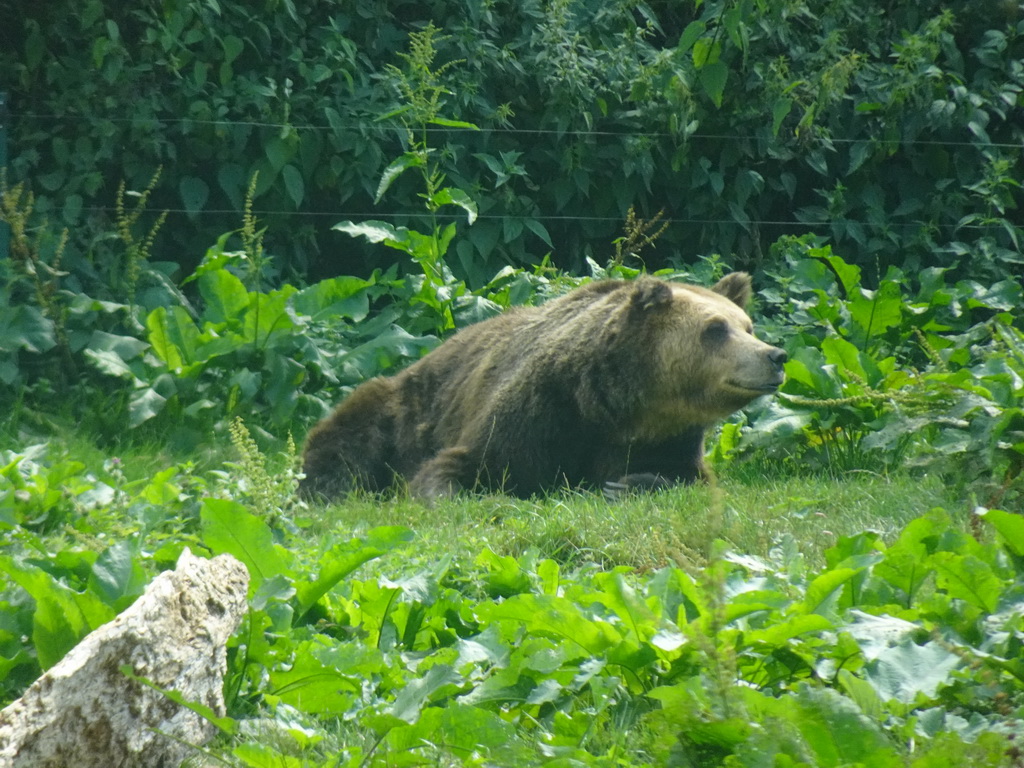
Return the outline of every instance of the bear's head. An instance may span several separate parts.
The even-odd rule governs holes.
[[[709,423],[728,415],[760,396],[774,392],[784,382],[783,365],[787,358],[787,352],[756,339],[746,307],[752,293],[750,276],[742,271],[727,275],[711,288],[646,279],[638,280],[632,301],[634,312],[645,315],[653,333],[650,342],[653,349],[656,380],[652,393],[652,410],[645,422],[647,430],[671,432],[682,424]]]

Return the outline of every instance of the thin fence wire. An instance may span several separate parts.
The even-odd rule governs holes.
[[[11,115],[12,121],[19,118],[51,121],[104,122],[120,124],[184,124],[200,126],[239,126],[280,130],[287,129],[310,131],[333,131],[339,127],[355,130],[367,130],[385,133],[405,130],[398,125],[375,121],[354,121],[346,120],[332,124],[301,123],[297,124],[239,120],[200,120],[189,118],[125,117],[110,117],[106,116],[32,113],[16,113]],[[715,141],[765,141],[767,136],[737,134],[679,133],[648,131],[628,131],[499,127],[468,128],[453,126],[428,126],[425,130],[429,133],[444,133],[538,135],[585,137],[644,138],[679,138]],[[895,139],[898,144],[906,146],[937,146],[1018,149],[1024,148],[1024,138],[1016,142],[1003,142],[936,139],[915,139]],[[824,141],[834,144],[854,144],[869,142],[873,139],[830,137]]]
[[[386,133],[399,131],[401,126],[373,120],[357,121],[346,120],[332,124],[298,124],[257,121],[217,120],[198,120],[190,118],[168,118],[112,117],[93,115],[62,115],[38,113],[14,113],[10,118],[55,121],[97,122],[102,121],[116,123],[243,127],[280,130],[333,131],[340,127],[355,130],[368,130]],[[830,228],[839,225],[851,225],[874,229],[888,229],[991,230],[1004,228],[1000,223],[963,224],[910,221],[880,223],[850,219],[834,219],[822,222],[791,220],[753,220],[681,218],[663,218],[664,223],[705,226]],[[454,126],[430,126],[427,131],[439,133],[478,133],[615,138],[683,138],[679,133],[659,132],[568,130],[504,127],[467,128]],[[370,211],[302,211],[265,209],[252,211],[257,216],[292,216],[312,218],[409,219],[437,218],[456,221],[465,214],[428,213],[423,211],[380,212]],[[521,221],[599,223],[621,223],[621,216],[540,215],[528,216],[481,214],[478,219],[486,221]],[[902,145],[1019,149],[1024,147],[1024,139],[1019,143],[917,139],[897,141]],[[242,212],[237,209],[205,209],[196,211],[180,208],[166,208],[169,215],[200,216],[238,216]],[[764,141],[766,136],[691,133],[684,138],[714,141]],[[82,211],[97,214],[113,214],[115,207],[87,206]],[[865,143],[868,139],[829,138],[829,142],[836,144]]]
[[[888,222],[880,223],[849,219],[832,219],[822,222],[803,221],[798,219],[788,220],[751,220],[680,218],[663,218],[658,221],[666,223],[705,226],[709,225],[752,226],[806,228],[827,228],[839,225],[855,225],[871,229],[886,229],[1003,230],[1005,226],[999,223],[987,224],[945,224],[921,221]],[[460,220],[466,218],[464,213],[431,213],[423,211],[393,212],[357,211],[353,212],[335,211],[307,211],[260,209],[253,209],[252,214],[258,217],[269,217],[273,216],[345,219],[358,219],[364,222],[376,219],[427,219]],[[608,223],[620,224],[623,218],[611,216],[538,215],[530,216],[483,214],[477,216],[477,220],[524,222],[528,221],[551,222]],[[165,212],[170,215],[199,216],[241,216],[243,212],[239,209],[206,209],[195,211],[178,208],[155,208],[154,211]],[[90,213],[113,213],[117,210],[111,206],[84,206],[80,210]]]

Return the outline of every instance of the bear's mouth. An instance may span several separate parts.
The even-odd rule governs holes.
[[[781,378],[779,381],[762,383],[758,384],[746,383],[735,381],[729,381],[729,385],[736,389],[759,394],[770,394],[776,392],[782,383]]]

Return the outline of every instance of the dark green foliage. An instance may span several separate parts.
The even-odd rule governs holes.
[[[414,185],[399,179],[385,205],[376,204],[381,173],[392,159],[411,149],[399,110],[406,99],[399,74],[409,34],[432,22],[444,33],[437,65],[452,61],[435,96],[449,118],[427,128],[440,170],[478,201],[480,218],[453,247],[450,267],[476,288],[505,265],[534,265],[549,251],[558,267],[578,273],[589,254],[602,261],[630,206],[647,219],[662,208],[671,225],[648,264],[689,263],[700,253],[728,253],[735,267],[758,268],[779,236],[814,231],[877,279],[888,268],[956,267],[956,276],[992,281],[1020,265],[1021,96],[1024,79],[1021,11],[1015,2],[891,3],[883,9],[848,0],[824,4],[728,0],[688,3],[583,0],[395,2],[346,8],[330,2],[186,2],[136,6],[91,1],[11,4],[0,16],[0,78],[11,90],[11,179],[31,181],[42,213],[73,231],[66,267],[95,297],[96,236],[108,229],[118,180],[142,190],[159,165],[165,173],[149,207],[172,211],[155,260],[180,262],[188,275],[195,254],[236,223],[249,179],[258,171],[257,204],[284,274],[367,274],[387,261],[386,252],[339,239],[327,226],[341,219],[376,218],[423,231],[427,220]]]
[[[764,453],[797,457],[801,464],[837,472],[856,469],[885,469],[909,465],[949,471],[962,480],[980,480],[986,504],[1022,504],[1019,476],[1024,466],[1024,334],[1019,330],[1024,296],[1019,282],[1009,279],[986,285],[970,279],[948,284],[949,269],[931,268],[918,274],[917,289],[902,271],[892,266],[872,291],[865,287],[861,271],[812,238],[780,241],[777,248],[778,268],[769,273],[770,285],[760,292],[763,312],[779,324],[773,329],[771,319],[763,324],[769,334],[779,333],[790,353],[786,381],[777,400],[765,404],[738,442],[739,448],[759,448]],[[729,448],[737,448],[738,427],[728,424],[722,437]],[[1012,500],[1004,497],[1013,488]]]

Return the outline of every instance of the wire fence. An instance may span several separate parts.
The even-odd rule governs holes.
[[[285,129],[330,132],[340,128],[387,133],[405,129],[395,124],[372,120],[344,120],[327,124],[305,123],[284,123],[242,120],[201,120],[190,118],[124,117],[89,115],[31,113],[13,113],[10,119],[29,119],[49,121],[131,124],[154,124],[168,125],[181,124],[201,126],[238,126],[279,130]],[[749,134],[676,133],[652,131],[533,128],[521,128],[509,126],[479,127],[444,126],[438,125],[424,128],[429,133],[495,134],[633,138],[679,138],[715,141],[764,141],[768,136]],[[1024,135],[1017,142],[995,142],[988,140],[921,139],[917,138],[901,139],[891,142],[905,146],[937,146],[1018,149],[1024,149]],[[829,137],[827,143],[844,145],[868,143],[879,140],[855,138],[839,138]]]
[[[785,220],[762,220],[710,219],[661,217],[659,223],[691,225],[695,226],[726,225],[742,227],[766,227],[824,229],[842,225],[858,226],[873,229],[895,228],[905,230],[929,228],[953,231],[960,230],[1004,230],[1004,225],[997,223],[985,224],[941,224],[928,221],[878,222],[840,218],[825,221]],[[323,219],[357,219],[363,221],[378,219],[397,220],[434,218],[446,221],[465,219],[465,213],[432,213],[425,211],[393,212],[357,211],[319,211],[255,209],[250,212],[258,217],[299,217]],[[520,216],[507,214],[480,214],[476,220],[520,222],[528,221],[549,222],[606,223],[621,224],[622,216],[543,215]],[[204,209],[195,211],[179,208],[161,208],[155,209],[168,214],[191,217],[204,216],[242,216],[242,209]],[[113,213],[117,210],[112,206],[85,206],[80,210],[91,213]]]
[[[394,123],[375,120],[341,120],[326,124],[233,120],[199,120],[191,118],[127,117],[22,112],[8,114],[8,125],[22,119],[52,122],[78,122],[150,125],[184,125],[328,132],[344,129],[393,133],[403,129]],[[1005,229],[1001,222],[943,223],[915,220],[877,222],[857,219],[835,218],[824,221],[809,221],[796,217],[786,219],[661,218],[664,223],[697,226],[718,226],[825,229],[841,226],[863,227],[869,230],[889,229],[908,230],[920,229],[988,231]],[[632,139],[680,138],[724,142],[768,140],[766,136],[735,134],[692,133],[684,135],[667,132],[528,128],[506,126],[475,128],[439,125],[425,128],[430,133],[500,134],[565,137],[584,137]],[[457,220],[465,217],[464,213],[429,212],[422,210],[382,212],[372,211],[253,209],[252,214],[265,217],[297,217],[319,219],[380,219],[395,220],[424,219]],[[519,222],[528,220],[537,222],[620,223],[622,217],[543,214],[525,216],[509,214],[480,214],[477,218],[483,221]],[[1018,142],[995,142],[977,139],[969,141],[950,139],[902,139],[893,142],[902,146],[935,146],[987,148],[1024,150],[1024,134]],[[196,210],[181,208],[160,208],[170,215],[191,217],[239,216],[243,211],[233,208],[207,208]],[[81,207],[82,212],[97,214],[114,214],[115,206],[94,206]],[[838,145],[872,143],[872,139],[828,138],[827,142]]]

